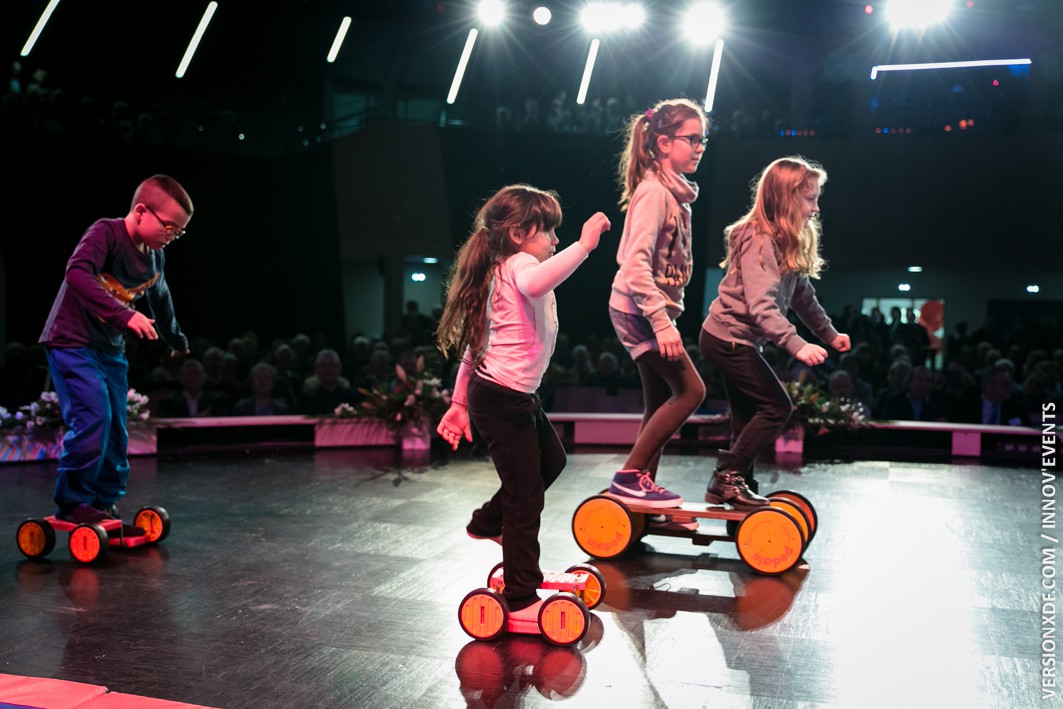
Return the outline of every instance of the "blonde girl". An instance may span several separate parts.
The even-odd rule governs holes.
[[[725,229],[725,257],[720,266],[726,271],[702,328],[699,345],[702,355],[722,373],[731,412],[731,448],[722,451],[705,496],[707,502],[745,508],[768,504],[759,494],[751,469],[756,455],[772,443],[791,415],[791,400],[759,350],[768,340],[809,367],[821,364],[828,358],[824,347],[804,341],[786,315],[791,308],[819,339],[841,353],[850,350],[850,336],[837,332],[816,297],[810,279],[817,278],[825,263],[820,255],[819,195],[828,176],[821,166],[798,156],[776,159],[763,170],[753,183],[753,204],[748,213]]]

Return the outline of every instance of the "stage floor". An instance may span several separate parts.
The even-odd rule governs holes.
[[[172,516],[172,534],[158,546],[110,553],[99,565],[85,566],[70,559],[64,532],[46,561],[26,561],[15,546],[15,529],[24,518],[49,514],[55,463],[0,466],[0,523],[6,531],[0,553],[0,673],[101,684],[113,691],[216,707],[529,707],[555,704],[579,707],[1031,707],[1041,704],[1041,492],[1039,471],[985,466],[878,462],[813,462],[791,470],[760,463],[761,491],[788,488],[810,497],[820,517],[816,534],[800,567],[780,577],[757,576],[740,560],[732,543],[693,546],[688,540],[653,536],[617,561],[593,561],[608,579],[606,602],[594,612],[589,636],[576,648],[556,648],[533,636],[510,636],[487,644],[471,640],[457,624],[457,605],[501,557],[500,546],[468,539],[463,530],[471,511],[493,493],[498,481],[487,459],[413,460],[392,449],[349,450],[186,459],[135,459],[125,511],[131,515],[142,504],[161,504]],[[624,455],[590,450],[571,455],[565,473],[548,493],[541,540],[544,570],[560,570],[589,559],[572,539],[571,517],[579,502],[607,487]],[[694,502],[700,501],[714,456],[668,455],[658,480]]]

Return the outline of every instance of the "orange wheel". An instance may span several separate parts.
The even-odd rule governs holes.
[[[475,590],[466,595],[459,606],[458,615],[459,622],[463,630],[474,639],[486,641],[496,639],[505,632],[509,614],[508,605],[498,592],[487,588]]]
[[[31,519],[23,522],[18,528],[16,536],[18,548],[27,558],[38,559],[47,556],[54,548],[56,540],[54,529],[46,521],[38,519]]]
[[[538,622],[541,634],[551,643],[561,646],[573,645],[581,640],[587,632],[590,617],[586,605],[575,595],[567,593],[558,593],[545,600],[540,608]]]
[[[140,508],[134,518],[134,526],[141,528],[147,533],[149,543],[159,543],[169,535],[171,525],[169,515],[162,507],[154,506]]]
[[[570,573],[588,573],[586,587],[581,591],[575,592],[576,596],[582,600],[589,610],[595,609],[604,601],[606,590],[606,583],[604,577],[597,568],[589,564],[580,564],[569,567],[565,572]]]
[[[769,506],[758,509],[746,516],[740,523],[736,533],[736,544],[740,557],[755,571],[768,575],[778,575],[790,570],[798,563],[804,546],[799,526],[793,516],[784,510]]]
[[[103,528],[94,523],[77,525],[70,533],[69,540],[69,550],[73,558],[82,563],[90,563],[100,560],[106,555],[109,545],[107,533]]]
[[[596,495],[582,502],[573,515],[572,526],[574,537],[577,544],[584,552],[596,558],[609,559],[620,555],[640,536],[644,527],[644,515],[634,515],[628,511],[624,505],[615,499],[604,495]]]
[[[770,506],[786,511],[792,515],[800,528],[804,547],[806,550],[810,539],[811,525],[806,514],[802,508],[787,498],[770,498]]]
[[[806,497],[799,493],[788,490],[780,490],[771,493],[768,498],[780,498],[789,500],[801,508],[809,522],[809,529],[808,542],[810,543],[815,536],[818,526],[818,516],[813,505]]]
[[[501,594],[505,586],[504,579],[503,562],[499,562],[493,567],[488,576],[487,586]]]

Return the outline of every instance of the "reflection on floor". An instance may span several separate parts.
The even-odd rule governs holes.
[[[605,601],[593,614],[589,634],[578,646],[560,649],[529,636],[508,636],[493,642],[474,642],[458,627],[456,606],[500,558],[499,546],[464,536],[468,516],[498,485],[486,459],[416,460],[391,450],[359,450],[241,457],[136,460],[124,512],[131,515],[142,503],[163,505],[173,520],[172,533],[161,545],[112,553],[89,567],[71,560],[63,533],[46,561],[25,561],[14,543],[15,529],[24,518],[48,514],[55,463],[1,466],[0,522],[9,532],[0,556],[0,672],[105,685],[113,691],[216,707],[500,707],[552,705],[607,707],[1029,707],[1041,702],[1041,591],[1040,488],[1038,471],[969,465],[868,462],[816,462],[788,470],[760,463],[761,490],[794,489],[811,498],[819,517],[816,535],[797,569],[776,578],[754,574],[729,542],[696,547],[685,539],[650,536],[614,560],[592,560],[609,584]],[[571,514],[583,499],[603,489],[624,458],[619,452],[577,452],[548,496],[541,538],[544,569],[560,569],[589,560],[572,539]],[[658,481],[698,502],[714,462],[711,456],[669,455]]]

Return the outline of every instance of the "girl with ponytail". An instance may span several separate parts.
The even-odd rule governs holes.
[[[502,487],[473,514],[466,533],[475,539],[491,539],[502,545],[505,582],[503,593],[513,618],[535,622],[541,602],[535,592],[544,580],[539,564],[539,523],[545,492],[567,463],[564,450],[535,393],[553,353],[558,327],[554,288],[567,279],[598,245],[601,234],[611,226],[603,213],[595,213],[583,226],[579,240],[555,254],[562,214],[557,194],[522,184],[503,187],[481,207],[469,238],[459,250],[449,282],[445,307],[437,331],[438,345],[445,355],[458,354],[461,358],[451,405],[436,430],[455,450],[462,438],[472,441],[472,423],[485,440]]]
[[[695,172],[706,148],[709,120],[697,104],[686,99],[663,100],[642,114],[633,115],[628,122],[626,147],[620,157],[618,173],[621,209],[627,213],[617,255],[618,270],[613,282],[608,309],[616,334],[638,367],[646,405],[637,439],[622,469],[615,474],[608,493],[623,501],[665,509],[680,505],[683,497],[656,484],[657,469],[665,445],[705,398],[705,387],[684,346],[675,322],[684,310],[684,291],[692,273],[691,204],[698,195],[698,186],[685,176]],[[651,526],[696,528],[696,522],[676,522],[664,514],[648,518]]]

